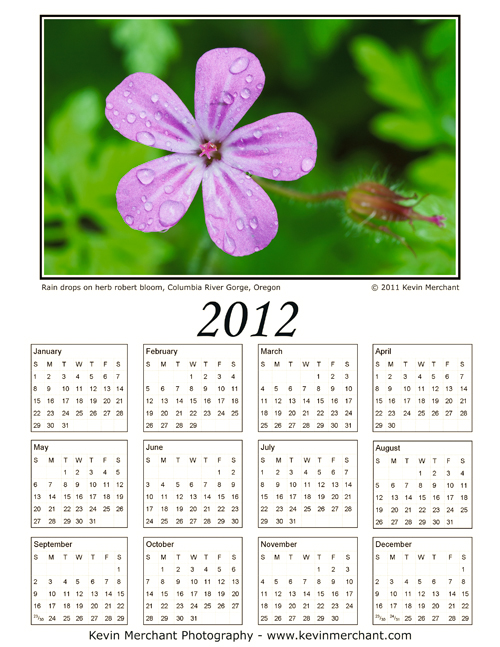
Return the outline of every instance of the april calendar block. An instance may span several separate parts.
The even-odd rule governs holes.
[[[238,432],[242,431],[242,345],[225,344],[176,344],[172,345],[144,345],[144,431],[189,432],[223,432],[227,431]]]

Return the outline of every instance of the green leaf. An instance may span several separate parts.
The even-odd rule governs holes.
[[[371,122],[371,130],[381,139],[398,143],[406,148],[414,150],[420,150],[428,148],[434,145],[442,140],[440,129],[436,127],[433,121],[429,121],[425,116],[418,114],[406,114],[391,112],[385,112],[377,115]]]
[[[325,57],[333,51],[341,41],[342,37],[351,27],[352,21],[344,19],[313,19],[306,21],[306,30],[310,39],[310,43],[313,53],[320,57]]]
[[[453,154],[441,151],[438,151],[428,156],[417,159],[407,167],[407,174],[409,178],[413,183],[424,191],[432,193],[435,192],[443,194],[449,197],[453,197],[455,193],[455,158]]]

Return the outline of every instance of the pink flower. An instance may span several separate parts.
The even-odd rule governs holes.
[[[258,59],[248,51],[238,48],[212,50],[204,54],[197,63],[195,86],[195,119],[173,91],[163,82],[152,74],[136,73],[129,76],[108,95],[106,102],[106,115],[112,126],[129,139],[174,153],[135,167],[120,180],[116,193],[118,210],[127,224],[133,228],[145,232],[166,231],[179,222],[193,200],[200,182],[202,186],[206,223],[210,237],[226,253],[237,256],[249,255],[266,247],[276,235],[278,227],[277,212],[271,200],[264,191],[247,173],[270,179],[294,180],[308,173],[315,165],[317,144],[313,129],[305,118],[295,113],[273,115],[233,131],[234,126],[239,122],[262,91],[265,77]]]

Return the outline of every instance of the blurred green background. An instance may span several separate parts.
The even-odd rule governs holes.
[[[44,275],[407,275],[455,275],[455,20],[320,19],[302,20],[88,20],[44,19],[45,160]],[[111,127],[104,114],[105,96],[129,74],[138,71],[153,73],[170,85],[194,115],[194,76],[197,59],[210,48],[245,47],[258,57],[267,77],[263,93],[240,122],[240,126],[279,112],[299,112],[311,122],[318,140],[317,165],[307,177],[281,185],[309,193],[345,189],[362,180],[385,178],[402,192],[429,194],[417,208],[422,214],[447,216],[444,230],[423,222],[390,224],[392,230],[405,237],[417,255],[387,236],[351,222],[339,201],[310,206],[268,192],[277,209],[280,223],[277,236],[267,249],[247,257],[230,257],[212,243],[206,230],[200,189],[183,219],[167,233],[143,234],[126,226],[116,208],[115,191],[120,178],[133,167],[162,155],[161,151],[127,140]]]

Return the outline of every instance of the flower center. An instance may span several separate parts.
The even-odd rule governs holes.
[[[201,158],[204,154],[205,155],[207,156],[208,160],[211,160],[211,156],[213,156],[218,150],[217,145],[209,141],[203,144],[201,144],[200,148],[201,152],[199,155]]]

